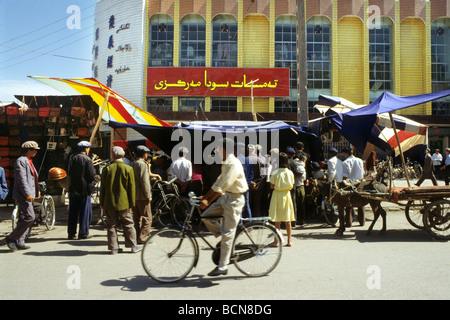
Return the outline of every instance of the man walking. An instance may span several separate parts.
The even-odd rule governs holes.
[[[6,237],[6,243],[10,250],[14,251],[28,249],[31,248],[25,244],[25,239],[28,228],[32,225],[35,219],[35,213],[33,207],[33,201],[40,197],[38,179],[38,175],[32,161],[40,148],[36,141],[27,141],[22,144],[22,156],[16,160],[14,168],[14,183],[12,196],[19,208],[18,214],[19,216],[19,220],[17,225],[10,235]]]
[[[342,169],[343,180],[349,179],[352,180],[362,180],[364,176],[364,163],[362,159],[358,158],[353,155],[353,151],[351,148],[347,148],[342,151],[345,158],[342,164],[343,171]],[[365,222],[365,218],[364,207],[358,207],[358,220],[361,226],[364,226]],[[351,226],[352,222],[351,208],[346,208],[346,224],[349,228]]]
[[[130,164],[134,171],[136,194],[136,204],[133,211],[134,226],[136,230],[137,240],[139,244],[145,243],[149,237],[152,223],[151,205],[152,197],[150,179],[150,173],[148,169],[148,165],[146,160],[150,151],[147,147],[141,145],[136,148],[136,154],[138,158]],[[153,175],[156,176],[160,175]]]
[[[423,171],[422,175],[415,185],[419,187],[425,179],[431,179],[432,182],[434,186],[438,185],[436,178],[434,175],[434,167],[432,157],[430,153],[431,151],[428,147],[425,151],[425,157]]]
[[[102,209],[106,211],[106,217],[108,244],[108,248],[113,255],[123,251],[119,247],[116,227],[120,219],[123,227],[125,239],[125,247],[131,248],[131,252],[135,253],[142,250],[142,246],[138,246],[136,238],[136,233],[132,213],[132,209],[135,205],[135,181],[133,169],[122,161],[125,154],[123,148],[116,146],[112,148],[112,156],[113,162],[108,166],[103,169],[101,180],[100,195],[100,205]]]
[[[234,152],[234,141],[228,138],[220,139],[217,151],[223,160],[221,173],[209,191],[204,197],[200,205],[200,209],[207,209],[202,214],[203,221],[209,230],[217,237],[222,235],[221,243],[221,252],[218,266],[207,275],[211,276],[226,275],[231,254],[232,246],[237,226],[240,220],[241,212],[245,204],[245,192],[249,189],[243,167],[240,160],[235,157]],[[221,225],[217,222],[223,217]],[[217,199],[216,203],[211,203]]]
[[[95,169],[91,159],[88,155],[91,145],[88,141],[82,141],[77,144],[79,153],[72,157],[69,166],[69,174],[71,183],[69,189],[69,204],[68,231],[68,240],[74,239],[77,231],[77,225],[79,221],[80,228],[78,235],[78,239],[86,239],[89,234],[89,229],[92,216],[91,194],[92,194],[95,175]]]

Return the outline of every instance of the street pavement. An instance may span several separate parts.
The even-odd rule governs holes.
[[[11,230],[10,216],[13,207],[0,207],[0,300],[35,299],[89,300],[130,299],[169,300],[239,300],[360,299],[450,299],[450,242],[434,240],[426,231],[414,229],[407,221],[402,208],[395,204],[384,202],[383,206],[387,212],[387,233],[378,236],[377,232],[381,227],[381,218],[377,223],[371,236],[366,236],[366,231],[373,217],[370,207],[366,209],[366,225],[361,227],[356,222],[339,238],[334,235],[336,229],[319,220],[309,224],[304,228],[293,228],[293,247],[284,247],[281,262],[274,271],[267,276],[259,278],[244,277],[234,266],[230,266],[228,275],[217,278],[208,277],[207,273],[213,269],[210,249],[199,240],[201,248],[199,263],[187,278],[175,284],[160,284],[149,278],[142,267],[140,253],[134,254],[127,249],[122,254],[110,255],[107,249],[106,230],[101,224],[91,227],[91,238],[84,240],[67,240],[67,215],[65,206],[58,208],[56,227],[49,232],[44,225],[34,228],[28,243],[32,248],[24,251],[10,252],[4,243],[4,238]],[[405,180],[397,180],[395,186],[405,186]],[[422,186],[432,185],[428,179]],[[123,236],[119,238],[123,246]],[[211,235],[208,239],[215,243]]]

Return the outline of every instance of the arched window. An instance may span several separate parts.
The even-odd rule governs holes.
[[[431,52],[432,74],[432,91],[434,92],[446,90],[450,89],[450,18],[439,18],[434,21],[431,26]],[[437,115],[450,114],[450,97],[446,97],[432,102],[432,114]]]
[[[180,66],[205,67],[205,20],[200,15],[194,14],[188,14],[181,20],[180,27]]]
[[[282,15],[275,21],[275,67],[282,68],[290,68],[290,97],[282,99],[278,98],[275,99],[275,112],[297,112],[297,78],[296,35],[296,21],[295,16],[287,15]]]
[[[382,17],[381,20],[380,26],[369,30],[369,66],[370,76],[369,74],[370,82],[369,84],[370,88],[370,101],[374,100],[385,91],[393,91],[392,80],[392,57],[393,59],[392,50],[392,21],[386,17]]]
[[[313,107],[316,103],[320,94],[331,95],[331,22],[327,17],[321,16],[316,16],[311,18],[307,22],[307,69],[309,112],[317,112]]]
[[[237,20],[232,16],[228,15],[218,15],[213,19],[212,26],[212,67],[237,67],[237,52],[238,30]]]
[[[173,66],[173,42],[174,26],[172,18],[167,15],[161,14],[156,14],[150,18],[150,30],[149,39],[150,43],[149,48],[149,52],[148,67]]]

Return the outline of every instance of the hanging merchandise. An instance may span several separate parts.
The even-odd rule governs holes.
[[[19,114],[19,107],[17,106],[7,106],[6,108],[6,112],[7,116],[18,116]]]
[[[48,151],[52,151],[56,150],[57,144],[58,143],[54,141],[54,136],[51,136],[48,142],[47,143],[47,149]]]

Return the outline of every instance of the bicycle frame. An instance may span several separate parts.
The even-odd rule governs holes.
[[[191,209],[182,226],[174,226],[182,230],[182,236],[178,245],[170,254],[169,252],[169,257],[173,256],[178,250],[181,246],[186,234],[189,234],[193,240],[196,248],[197,257],[194,263],[194,267],[197,265],[199,253],[199,245],[194,233],[203,240],[203,241],[210,249],[215,250],[216,248],[201,234],[197,228],[190,223],[195,209],[199,206],[200,200],[194,197],[193,194],[189,193],[189,200],[191,205]],[[257,246],[247,229],[245,225],[253,223],[266,224],[270,217],[257,217],[255,218],[241,218],[239,223],[236,229],[235,236],[240,228],[244,231],[252,245],[253,246]],[[236,260],[241,261],[250,258],[256,254],[255,248],[251,248],[251,252],[244,255],[240,255],[236,256],[235,254],[230,257],[230,261]],[[282,237],[281,233],[278,229],[274,228],[281,239]],[[203,217],[202,219],[215,219],[218,217],[213,217],[207,218]]]

